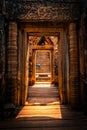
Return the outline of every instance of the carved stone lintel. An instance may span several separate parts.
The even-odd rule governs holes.
[[[39,21],[37,20],[42,21],[54,21],[61,22],[65,21],[78,20],[80,16],[80,5],[77,1],[77,3],[68,3],[63,1],[62,3],[56,2],[57,3],[53,2],[46,5],[40,4],[42,3],[37,4],[37,2],[33,1],[35,2],[27,1],[27,3],[23,1],[21,2],[13,2],[9,1],[6,6],[7,8],[7,14],[8,18],[12,19],[25,20],[23,21],[27,20],[30,21],[34,20]]]

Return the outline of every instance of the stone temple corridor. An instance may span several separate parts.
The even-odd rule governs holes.
[[[87,0],[2,0],[0,3],[0,130],[63,130],[87,130]]]

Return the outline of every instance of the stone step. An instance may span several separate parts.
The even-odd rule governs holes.
[[[30,89],[29,87],[29,97],[46,97],[44,98],[49,97],[58,97],[58,89],[56,87],[46,88],[42,87],[40,88],[36,87],[38,88],[31,87]]]
[[[35,106],[39,105],[43,105],[41,106],[46,105],[55,105],[60,104],[60,101],[58,97],[57,98],[53,97],[39,97],[41,98],[37,97],[29,97],[26,103],[26,105],[37,105]]]

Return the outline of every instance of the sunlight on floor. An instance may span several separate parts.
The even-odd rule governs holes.
[[[33,118],[38,117],[46,117],[50,118],[61,119],[62,117],[61,111],[60,104],[57,104],[57,102],[53,102],[53,103],[46,105],[41,105],[38,103],[35,104],[37,105],[31,106],[27,105],[29,106],[24,106],[17,116],[16,118],[18,119],[21,118],[30,118],[35,117]]]
[[[62,117],[60,103],[59,98],[57,96],[58,93],[55,91],[59,91],[55,88],[54,84],[51,84],[51,82],[36,82],[35,85],[33,85],[32,88],[34,89],[31,89],[32,94],[30,93],[28,93],[32,96],[30,97],[29,97],[25,104],[25,106],[21,109],[16,118],[18,119],[25,118],[48,118],[61,119]],[[37,87],[35,88],[33,88],[33,87]],[[41,88],[41,89],[39,88],[40,86]],[[43,88],[45,87],[46,89]],[[51,88],[52,86],[52,90]]]

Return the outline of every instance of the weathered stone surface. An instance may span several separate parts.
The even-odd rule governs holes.
[[[79,20],[81,14],[80,13],[80,0],[36,0],[4,0],[0,1],[0,51],[0,58],[1,58],[0,62],[0,66],[5,66],[3,58],[5,51],[5,47],[3,43],[3,38],[5,39],[4,35],[2,36],[4,30],[4,26],[3,21],[1,17],[2,14],[6,19],[5,24],[5,28],[7,24],[8,19],[10,22],[10,20],[19,22],[20,21],[27,22],[27,24],[31,24],[28,22],[31,22],[32,24],[27,27],[24,27],[28,25],[22,24],[21,24],[23,27],[20,26],[21,31],[25,31],[34,35],[36,35],[38,31],[39,36],[43,34],[48,35],[54,35],[54,33],[58,34],[60,31],[58,33],[58,26],[55,24],[59,24],[59,22],[63,25],[62,28],[64,29],[68,27],[68,22]],[[14,97],[15,97],[17,89],[18,86],[16,85],[18,69],[18,61],[17,46],[20,42],[17,44],[17,29],[15,34],[16,25],[15,27],[13,24],[11,28],[9,27],[10,32],[8,32],[8,42],[6,48],[7,53],[6,60],[7,64],[6,65],[7,73],[6,77],[7,85],[6,94],[7,99],[10,103],[12,101],[16,101]],[[78,104],[79,100],[80,87],[79,86],[79,79],[78,75],[79,70],[78,66],[79,62],[78,50],[77,43],[76,38],[77,40],[77,36],[75,36],[76,32],[75,28],[69,28],[70,30],[66,29],[69,31],[70,37],[70,79],[71,99],[71,104],[73,105]],[[64,68],[64,64],[62,59],[63,59],[65,54],[62,46],[64,45],[64,40],[61,36],[63,35],[62,31],[60,37],[61,44],[59,48],[60,56],[60,60],[58,64],[60,68],[59,69],[59,84],[61,91],[61,99],[64,99],[65,88],[63,89],[63,82],[66,83],[65,82],[63,78]],[[24,84],[25,86],[28,82],[24,79],[28,79],[27,72],[25,73],[26,70],[28,66],[28,59],[27,62],[25,61],[26,53],[26,43],[25,36],[22,35],[23,39],[21,38],[24,45],[20,51],[23,57],[21,61],[23,60],[23,73],[21,77],[22,81],[23,87],[22,91],[24,92],[25,91]],[[85,71],[84,76],[87,81],[87,48],[86,44],[87,38],[87,27],[86,25],[87,17],[85,17],[83,26],[83,38],[82,38],[84,45],[84,52],[85,66],[84,64]],[[36,24],[37,27],[40,23],[42,27],[43,28],[38,28],[35,30],[33,23]],[[49,30],[48,24],[51,23],[52,28],[50,29]],[[2,73],[3,71],[5,67],[3,67],[0,69]],[[21,93],[22,97],[24,97],[26,93]],[[55,29],[53,29],[53,22],[55,25]],[[46,24],[43,26],[42,22]],[[34,50],[36,47],[36,45],[34,45]],[[65,26],[65,21],[67,23]],[[32,71],[30,74],[32,75]],[[65,87],[65,83],[64,85],[64,87]],[[68,40],[68,35],[67,38]],[[21,52],[24,51],[23,53]]]
[[[80,42],[79,46],[80,52],[79,50],[80,60],[80,77],[81,91],[81,98],[82,104],[84,108],[85,113],[87,114],[87,1],[85,0],[80,0],[82,1],[82,5],[84,8],[82,10],[81,20],[80,25],[80,39],[79,37]]]
[[[6,64],[5,57],[6,56],[5,49],[5,27],[4,29],[5,25],[5,21],[3,16],[1,14],[0,16],[0,108],[3,108],[4,95],[5,91],[5,62]]]
[[[8,18],[12,19],[25,20],[29,21],[34,20],[39,21],[37,20],[42,21],[56,21],[61,22],[66,21],[75,20],[79,19],[80,15],[80,7],[79,0],[77,3],[75,0],[70,2],[71,3],[67,3],[70,1],[55,1],[45,2],[49,4],[45,4],[44,1],[40,2],[39,0],[39,3],[35,1],[25,1],[21,0],[23,1],[8,1],[6,2],[6,6],[7,14]],[[73,2],[75,3],[72,3]]]
[[[6,97],[6,102],[8,102],[16,104],[17,102],[17,24],[14,22],[9,22],[9,29],[8,36],[7,51],[7,70],[6,83],[6,87],[7,87],[6,91],[6,95],[7,99]]]
[[[78,105],[80,102],[80,89],[79,85],[80,87],[79,76],[79,64],[78,59],[79,61],[78,50],[78,45],[77,38],[76,27],[75,23],[71,23],[69,27],[69,34],[70,38],[69,36],[70,42],[69,46],[70,58],[70,98],[71,106],[74,107],[78,107]]]

